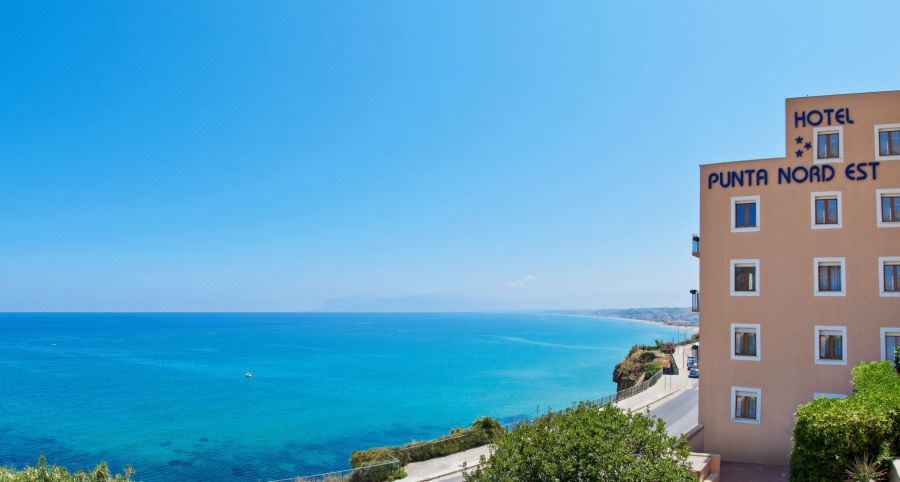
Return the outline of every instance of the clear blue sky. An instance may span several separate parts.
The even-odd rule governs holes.
[[[332,298],[454,299],[460,309],[687,305],[698,272],[688,241],[698,224],[698,163],[783,155],[783,101],[785,97],[900,88],[896,44],[897,2],[740,2],[656,2],[232,2],[20,2],[4,5],[0,32],[0,310],[316,310]]]

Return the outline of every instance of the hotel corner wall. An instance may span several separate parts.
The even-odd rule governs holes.
[[[883,160],[876,168],[877,180],[869,172],[864,180],[851,180],[847,174],[848,165],[875,161],[874,124],[900,123],[900,91],[802,98],[786,100],[786,157],[700,166],[700,228],[701,364],[699,421],[704,427],[704,450],[721,454],[725,460],[786,465],[791,449],[791,435],[796,407],[811,400],[815,393],[851,394],[850,369],[859,361],[880,359],[880,327],[900,327],[900,298],[879,297],[878,256],[900,256],[900,228],[877,228],[876,189],[900,188],[900,160]],[[831,164],[835,172],[830,181],[779,183],[778,168],[813,167],[813,149],[804,148],[806,142],[814,143],[813,126],[794,121],[796,112],[805,112],[847,108],[852,125],[843,117],[844,162]],[[846,257],[846,297],[814,297],[813,259],[817,257]],[[847,365],[815,365],[814,325],[847,326]],[[839,190],[842,194],[842,229],[811,229],[811,192]],[[735,361],[730,356],[730,323],[760,324],[759,361]],[[739,297],[730,296],[730,259],[759,259],[759,296]],[[731,421],[731,386],[761,388],[760,424],[744,424]],[[731,197],[759,195],[759,232],[731,233]],[[765,168],[768,184],[727,187],[708,184],[711,173]],[[850,177],[858,178],[855,166],[850,168]]]

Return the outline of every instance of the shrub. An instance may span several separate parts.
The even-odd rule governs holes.
[[[663,353],[670,354],[674,353],[675,349],[675,347],[674,343],[670,342],[665,342],[660,345],[660,349]]]
[[[644,363],[651,362],[655,360],[657,356],[655,353],[648,351],[644,351],[646,352],[642,352],[639,356],[639,361]]]
[[[894,361],[894,365],[897,372],[900,372],[900,346],[895,347]]]
[[[522,424],[497,439],[493,453],[489,460],[482,456],[480,466],[464,476],[467,482],[517,481],[526,482],[561,481],[694,481],[687,459],[689,450],[684,437],[671,437],[667,435],[664,422],[641,414],[629,414],[611,405],[602,406],[592,402],[583,402],[563,411],[544,414],[531,424]]]
[[[359,468],[378,465],[396,459],[403,465],[413,462],[431,459],[448,455],[491,443],[505,430],[498,420],[488,417],[484,417],[475,421],[470,427],[463,429],[454,429],[446,435],[429,441],[421,442],[414,442],[401,446],[372,448],[367,450],[352,452],[350,461],[353,468]],[[360,482],[393,480],[395,470],[390,465],[382,465],[366,471],[359,471],[354,473],[353,482]]]
[[[843,399],[819,398],[798,407],[793,434],[793,448],[791,456],[790,476],[792,481],[823,481],[842,480],[846,475],[845,470],[853,461],[875,457],[886,451],[896,454],[900,453],[900,378],[887,361],[860,363],[853,368],[853,395]]]
[[[645,381],[651,377],[657,373],[662,367],[657,363],[651,363],[646,365],[644,369]]]
[[[108,465],[104,462],[100,463],[90,472],[80,470],[73,474],[69,473],[67,469],[56,465],[47,466],[45,457],[41,455],[36,466],[27,466],[21,470],[17,470],[6,467],[0,467],[0,481],[7,482],[131,482],[131,476],[134,472],[130,465],[126,465],[123,474],[110,474]]]

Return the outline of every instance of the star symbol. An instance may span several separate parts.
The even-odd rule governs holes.
[[[795,139],[796,144],[801,144],[803,141],[803,137],[801,136],[797,136]]]
[[[804,149],[805,149],[809,150],[812,147],[810,142],[806,142],[804,145]]]
[[[803,150],[799,149],[796,151],[795,152],[797,158],[802,157],[803,153]]]

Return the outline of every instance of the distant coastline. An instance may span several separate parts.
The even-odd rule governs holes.
[[[626,321],[651,323],[679,327],[691,328],[697,332],[699,325],[699,316],[688,308],[679,308],[661,307],[659,308],[605,309],[601,310],[560,310],[544,311],[544,313],[572,316],[612,319]]]

